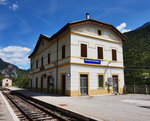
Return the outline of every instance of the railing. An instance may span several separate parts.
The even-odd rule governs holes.
[[[144,94],[150,94],[150,85],[125,85],[124,88],[124,92],[127,93],[131,93]]]

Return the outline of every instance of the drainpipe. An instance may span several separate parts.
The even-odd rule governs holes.
[[[58,94],[58,37],[57,39],[57,50],[56,63],[56,94]]]

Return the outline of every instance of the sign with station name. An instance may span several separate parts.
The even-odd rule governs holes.
[[[88,59],[84,59],[84,63],[93,64],[101,64],[101,60]]]

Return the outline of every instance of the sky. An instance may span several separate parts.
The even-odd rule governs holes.
[[[92,0],[0,0],[0,57],[5,61],[13,64],[18,66],[19,68],[26,69],[30,68],[30,63],[28,57],[32,52],[35,46],[37,41],[40,34],[43,34],[51,36],[54,34],[66,24],[69,22],[79,20],[85,19],[85,14],[88,13],[90,14],[90,18],[94,19],[111,24],[118,29],[122,33],[133,30],[141,26],[145,23],[150,21],[150,0]]]

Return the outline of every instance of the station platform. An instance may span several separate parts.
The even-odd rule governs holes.
[[[87,98],[90,102],[91,101],[91,97],[87,96],[82,97],[78,98],[80,97],[72,97],[64,96],[60,96],[53,94],[54,95],[44,93],[36,92],[31,90],[25,89],[14,87],[6,87],[9,89],[13,91],[16,91],[20,93],[24,94],[28,96],[32,96],[31,97],[42,101],[62,108],[79,114],[89,117],[96,120],[103,121],[101,117],[95,112],[89,108],[90,109],[87,109],[88,105],[86,105],[85,100],[87,100]],[[79,100],[80,99],[82,100]]]
[[[105,121],[103,120],[112,121],[149,121],[150,117],[150,95],[139,94],[135,94],[115,95],[108,95],[90,96],[86,96],[72,97],[62,96],[52,95],[44,93],[41,93],[29,90],[17,88],[15,87],[9,87],[10,90],[18,91],[21,93],[32,97],[55,106],[60,107],[67,110],[83,115],[99,121]]]
[[[5,98],[0,91],[0,121],[19,121],[18,117],[16,116],[13,110],[9,105]]]

